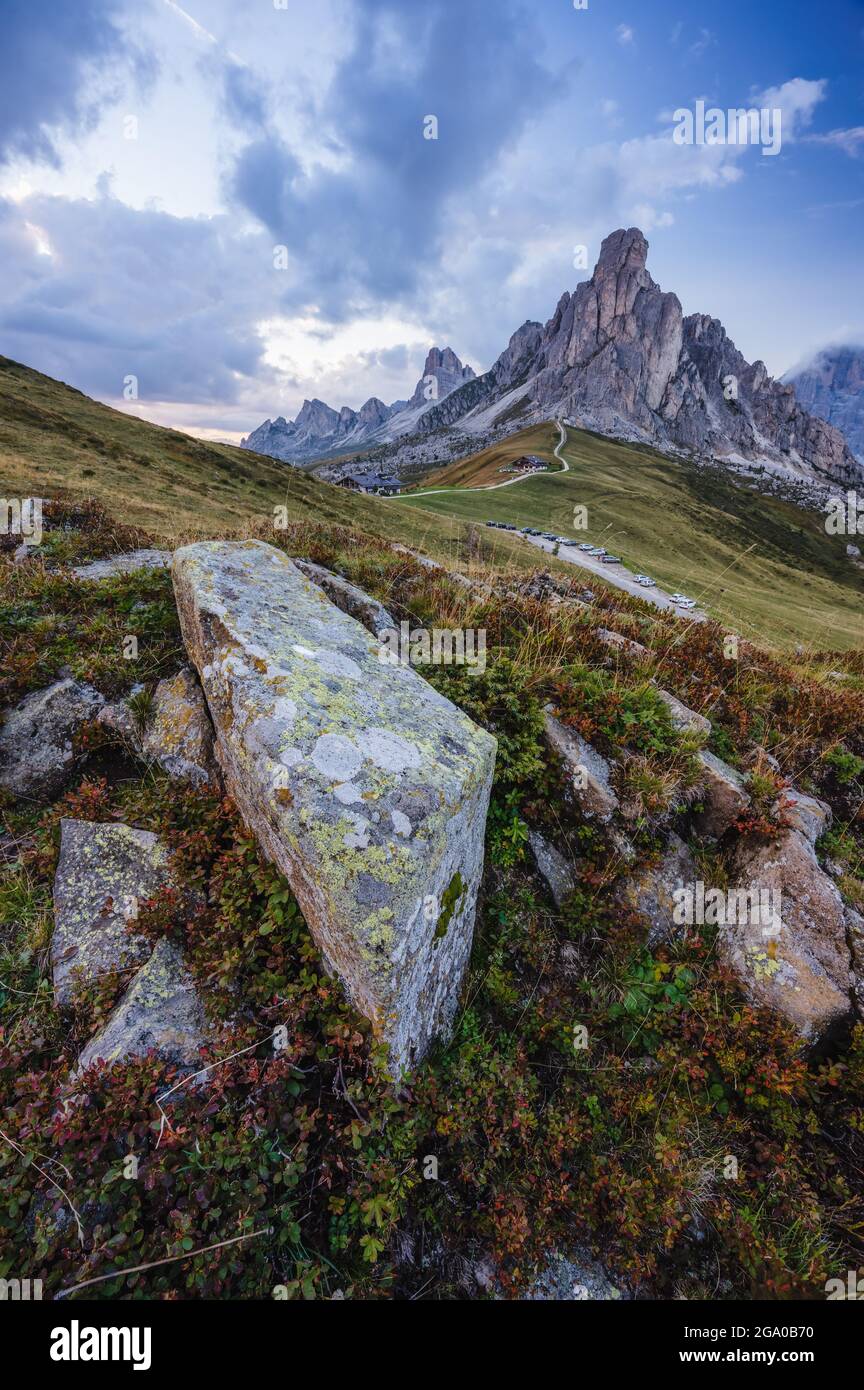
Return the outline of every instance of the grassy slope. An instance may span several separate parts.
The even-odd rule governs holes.
[[[464,559],[468,526],[453,518],[392,512],[383,501],[331,486],[267,457],[231,446],[200,441],[177,431],[165,429],[97,403],[76,390],[0,356],[0,495],[7,497],[63,493],[99,500],[117,520],[142,528],[169,543],[179,539],[261,528],[277,505],[286,505],[290,519],[339,524],[411,546],[442,559]],[[484,558],[497,565],[526,569],[535,567],[538,559],[507,536],[483,536]]]
[[[705,470],[645,448],[629,446],[572,429],[563,453],[571,469],[567,475],[543,475],[496,491],[470,492],[465,489],[501,478],[500,465],[522,452],[536,452],[550,457],[558,435],[554,427],[542,426],[526,431],[430,477],[427,487],[453,487],[454,491],[426,497],[419,491],[389,503],[404,515],[421,510],[465,520],[502,520],[573,535],[574,506],[586,506],[589,526],[579,537],[607,545],[634,569],[650,572],[665,587],[687,591],[722,621],[747,636],[779,648],[801,643],[840,649],[864,645],[864,575],[847,561],[844,539],[827,536],[817,516],[780,501],[754,493],[719,470]]]

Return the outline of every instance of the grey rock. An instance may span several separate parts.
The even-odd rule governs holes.
[[[745,780],[736,770],[708,751],[703,749],[697,755],[702,775],[702,790],[699,796],[705,809],[694,818],[694,827],[702,837],[719,839],[750,805],[750,797],[746,790]]]
[[[340,609],[356,619],[375,635],[388,630],[398,630],[398,625],[384,605],[342,577],[319,565],[295,558],[294,563],[313,583],[317,584]]]
[[[698,876],[694,859],[688,847],[676,834],[672,833],[662,856],[658,862],[637,868],[633,873],[619,880],[615,887],[615,897],[620,905],[643,916],[649,923],[647,944],[653,946],[681,934],[682,929],[672,921],[675,904],[674,894],[676,890],[693,886]]]
[[[822,834],[830,828],[833,818],[833,814],[829,805],[821,800],[790,788],[785,791],[773,807],[773,815],[782,817],[793,829],[799,831],[811,844],[815,844]]]
[[[690,709],[673,695],[665,690],[658,689],[657,693],[663,701],[667,705],[673,725],[679,731],[695,731],[710,737],[711,729],[710,721],[703,715]]]
[[[152,710],[145,726],[141,725],[126,700],[107,705],[100,711],[97,721],[120,737],[134,754],[146,762],[160,766],[171,778],[198,786],[210,785],[215,791],[221,789],[221,777],[214,753],[214,733],[205,699],[196,675],[190,668],[184,667],[174,675],[159,682],[154,690]]]
[[[448,1035],[470,952],[496,743],[410,668],[381,664],[377,640],[312,586],[283,553],[261,542],[207,542],[174,553],[174,582],[184,642],[198,670],[216,730],[216,752],[227,788],[268,856],[288,877],[328,969],[340,976],[353,1003],[372,1021],[375,1033],[389,1044],[392,1069],[407,1068],[422,1057],[434,1037]],[[378,890],[371,906],[370,880]]]
[[[95,717],[104,703],[103,697],[91,687],[66,677],[44,690],[30,694],[8,714],[0,732],[0,785],[15,797],[37,801],[49,799],[61,791],[74,764],[73,738],[83,724]]]
[[[575,872],[570,862],[549,842],[537,830],[529,829],[528,837],[537,868],[550,890],[556,905],[560,908],[566,899],[576,889],[577,881]]]
[[[195,674],[188,668],[182,668],[177,674],[159,682],[154,693],[152,717],[145,728],[141,741],[143,756],[156,762],[173,778],[199,786],[210,785],[217,790],[222,783],[214,754],[214,732],[202,690]]]
[[[625,1288],[613,1284],[604,1266],[586,1251],[577,1249],[566,1256],[557,1252],[550,1256],[544,1268],[524,1296],[525,1301],[609,1301],[628,1300],[631,1296]]]
[[[738,977],[746,994],[755,1002],[782,1014],[799,1034],[806,1045],[813,1046],[845,1029],[852,1020],[852,962],[847,933],[846,909],[838,889],[819,866],[812,844],[801,832],[793,830],[767,843],[760,837],[745,837],[736,849],[732,868],[738,888],[771,892],[780,903],[780,922],[768,926],[752,913],[746,923],[727,924],[720,932],[721,948]]]
[[[127,574],[142,569],[156,569],[169,567],[171,563],[171,552],[148,548],[110,556],[72,568],[76,578],[90,581],[110,578],[120,574]]]
[[[642,644],[613,631],[601,627],[595,630],[595,634],[604,644],[625,650],[634,657],[646,656],[650,655],[648,649]]]
[[[99,1033],[89,1041],[79,1057],[76,1072],[80,1073],[98,1060],[109,1064],[144,1056],[152,1050],[160,1057],[177,1065],[194,1069],[198,1063],[200,1050],[205,1040],[206,1026],[204,1010],[180,951],[165,938],[158,942],[148,960],[138,971],[128,989]]]
[[[603,822],[608,821],[618,807],[618,799],[611,785],[611,765],[573,729],[561,723],[551,712],[551,706],[547,706],[545,712],[545,733],[548,746],[562,760],[571,789],[585,815]]]
[[[141,904],[172,883],[167,851],[153,833],[121,824],[101,824],[62,819],[60,853],[54,884],[55,927],[50,949],[56,1002],[66,1008],[72,1000],[76,973],[86,984],[99,976],[142,964],[151,952],[147,938],[126,930],[138,917]]]

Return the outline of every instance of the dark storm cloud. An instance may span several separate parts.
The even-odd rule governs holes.
[[[272,263],[264,237],[233,239],[225,219],[181,219],[160,212],[133,210],[109,196],[93,201],[31,195],[21,203],[0,203],[0,339],[5,353],[102,397],[119,397],[125,375],[136,375],[143,399],[235,403],[249,379],[267,380],[256,324],[264,304],[275,302]],[[98,275],[93,270],[93,247],[99,247]],[[54,255],[39,254],[43,237]]]
[[[541,46],[529,11],[511,0],[491,7],[446,0],[410,7],[385,0],[357,0],[352,48],[339,65],[315,115],[316,131],[334,141],[342,156],[339,169],[319,164],[304,170],[297,153],[271,128],[240,153],[231,187],[237,200],[266,226],[277,244],[285,244],[304,272],[304,290],[334,319],[351,309],[351,301],[364,296],[387,300],[407,296],[447,253],[448,200],[473,190],[530,121],[560,93],[561,83],[536,58]],[[423,139],[423,118],[432,115],[438,119],[438,140]]]
[[[60,130],[74,132],[92,124],[113,89],[114,74],[121,64],[126,71],[131,67],[141,79],[152,73],[152,61],[130,46],[116,21],[121,8],[121,0],[82,0],[44,5],[31,0],[2,0],[0,11],[0,165],[17,155],[58,165],[59,161],[53,139]]]

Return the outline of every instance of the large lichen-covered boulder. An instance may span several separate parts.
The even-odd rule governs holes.
[[[61,847],[54,885],[55,924],[51,952],[55,997],[59,1007],[67,1007],[72,1001],[76,979],[87,984],[105,973],[121,971],[144,963],[152,949],[147,938],[126,928],[133,926],[143,903],[166,887],[173,886],[167,850],[153,833],[121,824],[105,824],[63,819],[61,823]]]
[[[0,786],[19,799],[48,800],[61,791],[74,764],[73,738],[83,724],[94,718],[104,703],[102,695],[90,686],[68,678],[56,682],[46,689],[30,694],[8,713],[0,731]]]
[[[201,679],[216,730],[216,753],[229,791],[268,857],[287,875],[327,967],[341,978],[353,1003],[372,1021],[376,1034],[389,1044],[391,1069],[398,1071],[420,1059],[434,1037],[448,1033],[470,952],[476,897],[482,870],[484,833],[496,742],[410,668],[381,663],[377,638],[327,600],[282,552],[262,542],[203,542],[175,551],[173,576],[184,641]]]
[[[87,1044],[79,1057],[76,1071],[80,1073],[95,1062],[115,1063],[155,1052],[158,1056],[179,1066],[193,1068],[197,1065],[206,1030],[204,1010],[180,951],[165,938],[155,946],[149,959],[141,968],[104,1026]]]
[[[767,925],[759,920],[727,925],[721,932],[722,948],[749,998],[782,1014],[810,1046],[839,1035],[852,1020],[854,980],[847,911],[838,889],[820,867],[810,840],[794,829],[771,841],[747,838],[737,848],[733,865],[737,887],[771,892],[780,906],[780,921]]]
[[[709,720],[703,715],[691,709],[668,691],[658,688],[657,693],[660,698],[667,706],[673,726],[678,732],[693,732],[707,736],[711,735],[711,725]]]

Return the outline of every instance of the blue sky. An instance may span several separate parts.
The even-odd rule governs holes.
[[[410,394],[430,344],[448,344],[478,371],[487,370],[521,321],[549,318],[560,295],[589,273],[574,266],[574,247],[585,245],[592,266],[602,237],[619,225],[639,225],[650,239],[650,272],[691,311],[716,315],[748,359],[761,357],[776,376],[826,343],[864,339],[861,224],[864,209],[864,2],[827,0],[820,6],[776,0],[623,0],[441,0],[85,0],[40,7],[29,0],[2,0],[0,24],[0,351],[145,417],[211,437],[237,439],[267,416],[293,415],[307,394],[357,408],[373,392],[387,401]],[[776,158],[753,146],[675,144],[673,113],[701,100],[722,109],[753,106],[782,110],[783,143]],[[137,376],[139,400],[123,402],[123,381]],[[437,116],[438,140],[424,140],[424,117]]]

